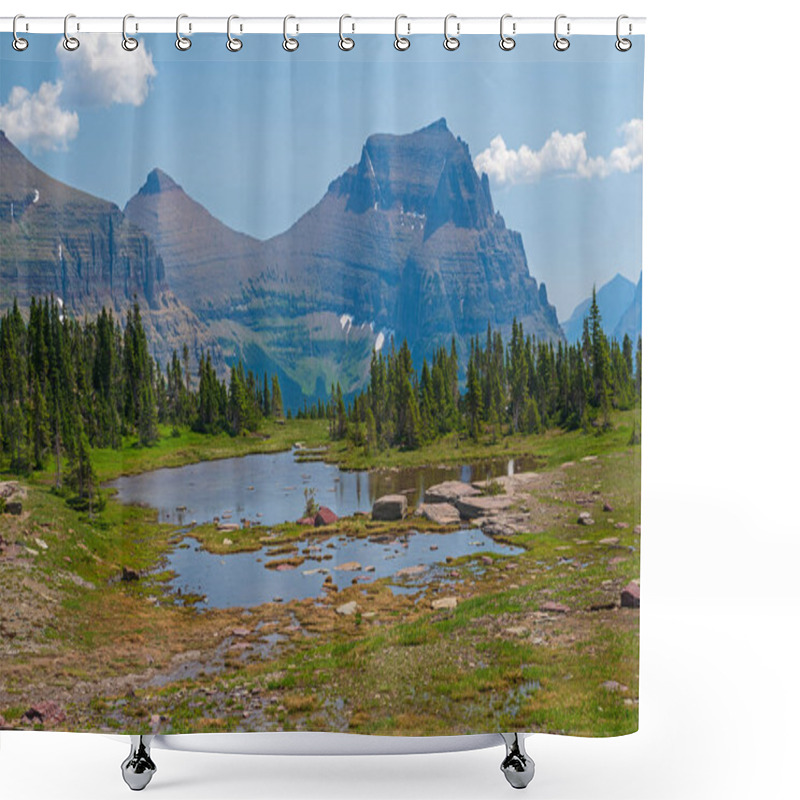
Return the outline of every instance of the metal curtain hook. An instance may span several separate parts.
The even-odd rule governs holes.
[[[352,19],[351,15],[345,14],[340,17],[339,24],[339,40],[338,45],[341,50],[346,51],[352,50],[355,45],[353,38],[345,37],[343,31],[343,24],[345,19]],[[352,25],[354,31],[354,24],[353,26]]]
[[[450,19],[457,19],[457,15],[453,14],[448,14],[444,20],[444,38],[443,47],[449,51],[456,51],[460,45],[460,42],[457,36],[460,31],[460,23],[457,23],[456,28],[456,36],[450,36],[448,32],[448,24]]]
[[[25,19],[24,15],[19,14],[14,16],[12,24],[12,31],[13,37],[12,46],[16,51],[21,52],[28,48],[29,43],[27,39],[18,36],[17,31],[17,23],[19,19]]]
[[[127,21],[134,18],[133,14],[128,14],[123,17],[122,26],[122,41],[121,45],[124,50],[131,52],[137,49],[139,43],[137,38],[127,36]]]
[[[499,45],[502,50],[507,51],[513,50],[516,44],[515,39],[511,36],[506,36],[504,32],[504,24],[506,19],[512,19],[512,14],[503,14],[500,20],[500,40]],[[516,27],[515,23],[512,23],[512,32],[516,33]]]
[[[193,43],[188,37],[184,37],[181,33],[180,26],[181,20],[189,18],[187,14],[179,14],[176,19],[176,40],[175,45],[178,50],[183,51],[189,50]],[[191,24],[189,28],[191,32]]]
[[[616,25],[616,39],[615,46],[618,51],[622,52],[626,52],[631,49],[632,43],[630,39],[621,37],[620,32],[621,25],[620,24],[623,19],[629,19],[628,15],[621,15],[617,18]],[[629,35],[632,31],[632,27],[629,23]]]
[[[555,17],[554,30],[555,39],[554,44],[555,49],[561,52],[566,51],[570,45],[570,41],[565,37],[559,36],[558,28],[559,24],[559,20],[567,18],[567,15],[560,14]],[[567,35],[570,31],[570,23],[567,23]]]
[[[62,44],[66,50],[71,51],[77,50],[80,45],[80,41],[75,37],[68,34],[68,24],[70,19],[76,18],[76,14],[66,14],[64,21],[64,36]],[[80,27],[76,25],[76,30]]]
[[[399,36],[399,21],[402,19],[407,19],[406,15],[400,14],[395,19],[395,38],[394,47],[399,51],[405,51],[410,47],[411,43],[409,38]],[[407,23],[408,34],[410,32],[410,24]]]
[[[299,39],[288,36],[288,24],[289,20],[293,20],[297,18],[292,15],[288,15],[284,18],[283,29],[283,34],[284,40],[282,44],[283,48],[288,52],[295,52],[299,47]]]
[[[232,21],[240,18],[236,15],[232,15],[228,17],[227,26],[227,38],[226,47],[231,52],[238,52],[243,46],[243,41],[239,38],[233,37],[231,31],[231,25]]]

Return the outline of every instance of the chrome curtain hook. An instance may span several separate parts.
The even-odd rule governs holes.
[[[288,15],[284,18],[283,29],[283,34],[284,40],[282,44],[284,50],[288,52],[295,52],[299,47],[299,39],[288,36],[288,24],[289,20],[293,20],[297,18],[292,15]]]
[[[554,42],[554,48],[561,52],[565,51],[570,47],[570,42],[568,38],[559,35],[558,27],[560,19],[567,19],[567,15],[560,14],[555,17],[554,28],[555,41]],[[570,32],[570,24],[568,21],[567,26],[567,36]]]
[[[448,24],[451,19],[457,19],[457,15],[453,14],[448,14],[444,20],[444,38],[443,47],[449,51],[456,51],[460,45],[460,41],[457,37],[460,30],[460,23],[457,22],[456,29],[456,36],[450,36],[448,30]]]
[[[512,19],[512,14],[503,14],[500,20],[500,40],[499,45],[502,50],[507,51],[513,50],[516,44],[515,39],[511,36],[504,35],[504,24],[506,19]],[[515,23],[512,23],[512,32],[516,32],[516,28]]]
[[[243,46],[243,41],[239,38],[233,37],[231,31],[231,25],[232,21],[240,18],[236,15],[232,15],[228,17],[227,26],[227,38],[226,47],[231,52],[238,52]]]
[[[402,19],[407,19],[406,15],[400,14],[395,19],[395,38],[394,47],[399,51],[405,51],[410,47],[411,43],[409,38],[399,36],[399,21]],[[407,23],[408,34],[410,32],[410,24]]]
[[[621,15],[617,18],[616,25],[616,39],[615,46],[618,51],[622,52],[626,52],[632,48],[632,41],[627,38],[622,38],[620,34],[621,22],[624,19],[629,19],[628,15]],[[632,27],[629,23],[629,35],[632,31]]]
[[[122,26],[122,41],[121,45],[123,49],[129,52],[136,50],[139,44],[138,39],[127,36],[127,20],[136,18],[132,14],[128,14],[123,17]]]
[[[192,45],[191,39],[182,35],[180,28],[181,20],[189,18],[187,14],[179,14],[176,19],[176,40],[175,45],[178,50],[183,51],[187,51]],[[191,31],[191,24],[190,29]]]
[[[78,38],[69,35],[68,28],[69,20],[76,18],[76,14],[66,14],[64,21],[64,36],[62,44],[65,49],[69,51],[76,51],[80,45]],[[79,30],[79,26],[77,24],[75,28]]]
[[[341,50],[346,51],[352,50],[355,46],[355,42],[352,38],[344,36],[343,29],[343,24],[345,19],[352,19],[351,15],[345,14],[340,17],[339,24],[339,40],[338,45]],[[353,29],[354,31],[354,24]]]
[[[29,43],[27,39],[18,36],[17,31],[17,24],[19,19],[25,19],[24,15],[19,14],[14,16],[12,24],[12,31],[13,37],[12,46],[16,51],[21,52],[28,48]]]

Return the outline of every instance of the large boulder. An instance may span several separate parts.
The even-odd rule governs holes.
[[[315,527],[332,524],[338,520],[338,515],[329,508],[321,505],[314,519],[314,523]]]
[[[631,582],[621,591],[621,606],[629,608],[640,608],[640,588],[639,583]]]
[[[460,498],[471,497],[479,495],[480,491],[473,486],[467,483],[459,481],[448,481],[433,486],[426,490],[424,498],[426,503],[447,503],[455,505]]]
[[[456,506],[462,517],[466,519],[474,519],[480,517],[489,517],[500,512],[507,510],[514,502],[513,498],[507,495],[499,495],[485,497],[481,496],[475,497],[463,497],[457,501]]]
[[[439,525],[446,525],[455,524],[460,521],[460,514],[456,507],[449,503],[424,503],[418,508],[418,513],[425,518]]]
[[[373,505],[372,512],[372,516],[373,520],[388,521],[394,521],[403,519],[407,511],[408,502],[405,495],[395,494],[384,496],[376,500]]]

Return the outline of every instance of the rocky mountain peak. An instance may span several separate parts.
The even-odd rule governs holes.
[[[357,214],[373,211],[393,211],[405,214],[412,214],[425,219],[425,238],[429,237],[444,224],[451,223],[457,227],[481,229],[503,223],[495,216],[488,181],[479,177],[474,169],[468,146],[450,131],[443,117],[427,126],[408,134],[373,134],[364,143],[359,162],[332,183],[329,191],[347,197],[347,210]]]
[[[154,168],[148,175],[145,182],[138,192],[142,195],[153,195],[163,193],[174,189],[183,190],[169,175],[159,168]]]

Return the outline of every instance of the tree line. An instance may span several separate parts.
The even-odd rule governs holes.
[[[326,410],[332,438],[346,439],[369,452],[390,447],[416,449],[448,433],[461,432],[476,439],[485,432],[495,439],[503,433],[538,433],[553,427],[572,429],[607,428],[612,409],[631,409],[641,398],[642,353],[640,336],[635,346],[627,333],[621,343],[605,334],[594,290],[591,305],[583,324],[582,338],[574,343],[544,341],[524,332],[522,324],[514,320],[508,342],[488,324],[485,338],[474,337],[470,342],[465,391],[459,391],[459,366],[455,341],[434,353],[430,366],[426,358],[417,373],[406,341],[397,350],[393,341],[388,354],[373,353],[368,386],[349,403],[345,403],[340,386],[334,385]],[[312,408],[311,415],[321,414]]]
[[[153,445],[160,436],[160,425],[171,425],[175,435],[182,425],[204,433],[229,432],[232,436],[256,428],[264,417],[282,418],[284,411],[278,375],[257,377],[239,363],[232,368],[228,382],[217,376],[209,354],[202,353],[196,380],[191,377],[188,346],[184,345],[180,356],[174,351],[165,371],[151,355],[138,304],[128,311],[122,327],[104,307],[95,318],[78,321],[65,316],[55,301],[31,299],[27,323],[16,302],[0,319],[0,461],[5,460],[13,472],[22,473],[43,469],[51,457],[55,460],[56,488],[71,488],[77,497],[91,502],[95,493],[95,479],[90,460],[90,448],[120,448],[125,437],[135,436],[139,446]]]

